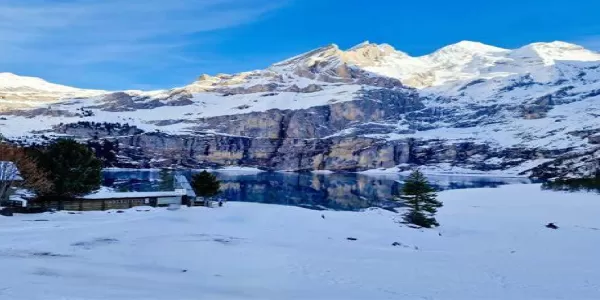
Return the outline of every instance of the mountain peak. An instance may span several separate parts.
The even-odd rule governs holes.
[[[348,50],[348,51],[352,51],[360,49],[373,45],[375,44],[372,44],[368,41],[364,41],[354,46],[349,49]]]
[[[34,77],[15,75],[17,74],[6,72],[2,72],[0,75],[0,89],[12,89],[23,88],[43,90],[60,91],[64,91],[68,89],[75,89],[69,87],[50,83],[40,78]]]
[[[43,79],[37,77],[21,76],[13,73],[3,72],[0,75],[0,95],[6,99],[38,99],[40,100],[57,99],[68,96],[92,96],[104,93],[106,91],[94,90],[85,90],[58,84],[51,83]]]
[[[13,73],[7,72],[0,72],[0,78],[4,78],[17,77],[21,77]]]
[[[538,42],[527,45],[526,47],[528,46],[536,48],[551,48],[570,49],[583,49],[583,47],[579,45],[571,43],[560,41],[554,41],[552,42]]]
[[[23,76],[8,72],[0,72],[0,79],[3,80],[17,80],[24,81],[29,80],[44,81],[46,81],[40,78],[27,76]]]
[[[339,56],[342,52],[339,47],[335,44],[329,44],[329,45],[318,48],[304,53],[288,59],[274,64],[273,67],[282,67],[291,65],[295,65],[304,61],[311,60],[309,61],[321,60],[329,58],[335,56]]]
[[[443,47],[434,53],[463,52],[476,53],[499,52],[505,52],[509,50],[485,44],[478,42],[464,40],[453,44]]]
[[[365,41],[345,51],[346,53],[369,52],[375,52],[373,51],[379,52],[385,54],[390,54],[394,53],[403,55],[407,55],[404,53],[396,50],[395,48],[388,44],[382,44],[370,43],[369,41]]]
[[[546,65],[551,65],[558,61],[600,61],[600,54],[586,49],[580,45],[559,41],[555,41],[551,42],[539,42],[530,44],[515,50],[514,51],[513,56],[520,58],[526,58],[532,60],[540,60]]]

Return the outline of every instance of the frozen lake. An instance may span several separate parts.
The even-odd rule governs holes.
[[[366,175],[350,173],[317,174],[309,173],[292,173],[272,172],[250,173],[224,171],[215,173],[222,182],[222,192],[220,196],[231,201],[275,204],[296,206],[314,209],[346,210],[353,211],[372,207],[389,208],[399,205],[391,200],[393,194],[399,190],[405,177],[397,174],[383,175]],[[161,177],[159,171],[118,170],[104,173],[104,184],[121,190],[144,191],[154,191],[159,189]],[[532,182],[526,178],[510,178],[473,176],[429,176],[431,182],[439,190],[447,190],[473,188],[492,188],[509,184],[526,184]]]

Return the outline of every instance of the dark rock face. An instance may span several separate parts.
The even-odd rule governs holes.
[[[562,178],[589,178],[597,176],[600,176],[600,147],[586,151],[564,154],[549,162],[540,165],[532,169],[532,177],[543,179]]]
[[[531,103],[527,105],[522,106],[522,114],[525,119],[537,119],[546,117],[546,113],[551,110],[555,103],[552,95],[546,95],[535,100]]]
[[[56,110],[49,108],[40,108],[29,110],[19,110],[7,112],[0,112],[0,115],[4,114],[8,115],[8,114],[16,116],[21,116],[27,118],[45,117],[43,116],[52,117],[75,117],[78,115],[66,110]]]
[[[207,118],[199,120],[200,125],[195,128],[198,130],[214,129],[216,132],[234,135],[261,138],[323,138],[355,125],[371,122],[380,122],[397,120],[399,116],[408,112],[419,110],[425,108],[417,94],[398,90],[380,89],[382,90],[368,90],[361,93],[359,100],[336,103],[325,106],[321,106],[298,110],[280,110],[276,109],[263,112]]]
[[[294,84],[295,85],[293,85],[283,91],[289,92],[302,93],[312,93],[320,91],[324,90],[323,89],[320,85],[314,84],[309,84],[308,86],[301,88]]]
[[[409,139],[389,141],[381,139],[353,136],[322,139],[274,138],[257,138],[211,135],[175,136],[159,133],[145,133],[138,135],[118,138],[120,155],[140,163],[141,167],[159,166],[176,164],[188,167],[224,166],[232,165],[257,166],[273,170],[308,171],[312,170],[359,171],[376,168],[389,168],[400,164],[413,165],[426,165],[446,163],[458,166],[466,166],[480,170],[501,170],[545,155],[549,156],[557,154],[538,150],[509,149],[499,150],[492,149],[488,145],[469,142],[451,143],[440,140],[421,140]],[[504,163],[484,163],[488,158],[504,157],[508,162]],[[160,158],[167,160],[156,160]]]
[[[128,124],[110,123],[82,122],[74,123],[62,124],[53,128],[53,132],[74,136],[80,138],[102,138],[129,135],[135,135],[143,133],[143,131],[134,126],[129,126]]]
[[[564,170],[576,168],[582,174],[589,174],[599,164],[590,153],[575,157],[564,156],[572,149],[554,150],[514,148],[497,149],[482,142],[452,142],[434,139],[424,140],[407,137],[390,140],[374,137],[378,134],[410,134],[416,131],[435,128],[441,123],[453,124],[453,127],[472,127],[496,122],[494,116],[504,113],[507,109],[498,105],[478,106],[474,104],[465,110],[434,106],[426,108],[418,94],[410,89],[371,88],[360,90],[353,101],[340,102],[332,101],[327,105],[297,110],[274,110],[193,120],[187,119],[163,120],[153,124],[160,126],[187,122],[192,129],[191,134],[171,135],[158,132],[148,133],[127,124],[114,124],[81,122],[56,126],[53,131],[83,139],[105,138],[119,141],[119,167],[157,167],[177,165],[193,168],[230,165],[255,166],[273,170],[308,171],[312,170],[359,171],[377,168],[389,168],[399,165],[405,166],[442,164],[484,171],[501,170],[517,166],[531,160],[543,158],[560,158],[533,169],[533,177],[548,178],[569,174]],[[139,104],[136,99],[124,93],[114,93],[106,108],[128,109]],[[167,99],[145,102],[146,105],[187,105],[190,96],[186,91],[170,95]],[[591,144],[598,142],[598,130],[569,133],[589,140]],[[543,108],[553,104],[552,97],[542,97],[532,103]],[[263,86],[257,89],[267,92],[274,90],[276,86]],[[316,86],[307,86],[305,92],[320,89]],[[398,129],[398,123],[406,124],[408,129]],[[519,106],[510,108],[518,114]]]
[[[94,106],[90,106],[87,108],[100,109],[106,111],[113,112],[134,111],[136,110],[151,109],[164,106],[185,106],[195,103],[191,100],[192,96],[189,92],[183,91],[175,91],[164,99],[153,99],[149,97],[131,95],[124,92],[117,92],[105,95],[103,99],[102,104]]]
[[[589,136],[588,138],[588,142],[591,144],[600,144],[600,135],[595,135],[593,136]]]
[[[270,83],[268,84],[263,84],[255,85],[250,87],[246,87],[226,88],[218,89],[215,91],[225,94],[223,95],[245,94],[262,93],[267,92],[271,92],[276,91],[280,86],[276,83]]]

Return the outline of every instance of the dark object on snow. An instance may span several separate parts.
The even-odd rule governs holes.
[[[325,216],[323,215],[321,215],[322,219],[325,219]]]
[[[3,216],[9,217],[13,216],[13,211],[12,209],[7,207],[8,208],[1,209],[0,211],[0,215]]]
[[[116,211],[116,213],[123,213],[125,212],[121,210],[117,210],[119,211]]]
[[[557,226],[553,223],[549,223],[544,227],[552,229],[556,229],[555,230],[559,228],[558,226]]]
[[[347,240],[354,241],[358,240],[356,239],[358,238],[348,237]]]
[[[440,236],[442,236],[442,234],[440,233],[437,234]]]
[[[47,222],[50,220],[44,219],[38,219],[34,220],[34,222]]]
[[[402,244],[398,242],[395,242],[391,245],[394,246],[402,246]]]
[[[189,270],[186,269],[183,269],[182,272],[185,273]]]
[[[218,205],[220,207],[224,206],[223,205],[223,201],[221,200],[219,200]]]

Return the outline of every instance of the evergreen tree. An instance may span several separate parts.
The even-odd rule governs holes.
[[[106,139],[99,141],[97,137],[87,142],[88,147],[93,151],[96,157],[102,161],[104,167],[114,167],[118,161],[117,160],[117,154],[119,151],[119,146],[118,141],[112,142]]]
[[[203,172],[193,175],[191,184],[197,196],[202,197],[213,197],[219,194],[220,183],[216,176],[204,170]]]
[[[47,172],[48,178],[52,183],[53,187],[51,191],[39,191],[38,195],[53,197],[62,197],[71,198],[84,195],[98,189],[101,183],[101,179],[102,161],[95,157],[94,153],[85,145],[80,144],[73,140],[69,139],[59,139],[45,149],[37,150],[38,162],[39,166]]]
[[[407,206],[408,210],[404,215],[405,222],[426,228],[429,228],[440,225],[435,218],[436,210],[444,205],[438,200],[435,191],[431,186],[424,175],[419,170],[414,170],[405,181],[402,191],[402,193],[399,197]]]
[[[167,169],[161,169],[160,174],[159,172],[160,182],[159,189],[162,191],[170,191],[174,190],[175,187],[174,178],[173,172]]]

